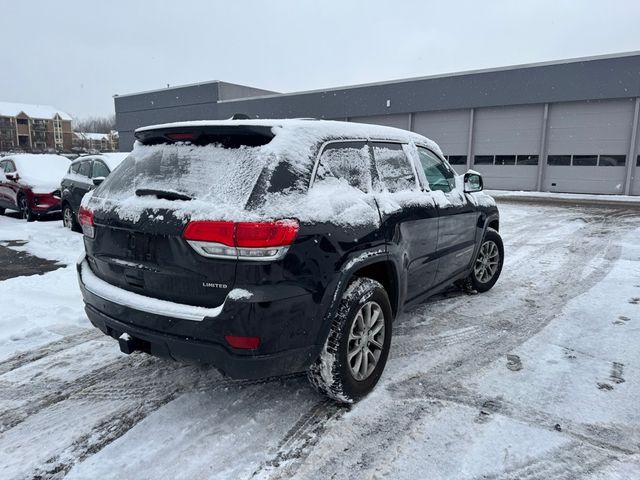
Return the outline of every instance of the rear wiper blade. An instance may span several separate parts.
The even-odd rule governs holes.
[[[137,189],[134,193],[138,196],[155,196],[160,199],[175,200],[193,200],[190,196],[180,193],[172,191],[168,191],[155,189]]]

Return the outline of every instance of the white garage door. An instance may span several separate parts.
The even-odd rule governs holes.
[[[558,192],[585,193],[620,194],[624,193],[625,167],[629,146],[634,105],[632,99],[561,103],[551,105],[549,111],[548,142],[548,159],[543,190]]]
[[[543,120],[544,105],[525,105],[477,109],[475,113],[473,141],[474,169],[482,173],[484,178],[486,187],[492,189],[521,190],[532,190],[536,189],[540,144]]]
[[[435,141],[441,148],[444,154],[457,172],[463,174],[466,170],[470,114],[470,110],[447,110],[449,111],[431,112],[422,112],[414,113],[413,122],[413,129],[415,132],[425,136]]]

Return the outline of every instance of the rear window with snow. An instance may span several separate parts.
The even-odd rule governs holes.
[[[198,200],[214,204],[224,204],[240,207],[246,206],[256,186],[264,192],[271,190],[274,171],[278,172],[278,187],[282,190],[293,187],[294,178],[283,173],[278,156],[271,152],[265,152],[262,147],[241,146],[237,148],[227,148],[213,144],[200,146],[181,143],[175,144],[139,145],[95,192],[95,196],[115,200],[130,200],[136,197],[155,197],[176,200]]]

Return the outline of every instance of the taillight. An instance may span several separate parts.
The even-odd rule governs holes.
[[[272,222],[242,222],[236,224],[236,246],[240,247],[255,248],[274,247],[287,245],[291,245],[296,238],[299,226],[297,222],[292,220],[280,220]]]
[[[93,212],[88,208],[84,207],[80,207],[78,214],[78,220],[81,227],[84,235],[88,237],[93,239],[95,235],[95,228]]]
[[[210,242],[220,243],[231,247],[235,246],[234,239],[235,223],[227,221],[195,221],[189,223],[183,233],[183,237],[188,240]]]
[[[282,258],[296,238],[299,228],[298,222],[294,220],[277,220],[279,221],[256,222],[202,221],[189,222],[182,235],[196,251],[204,256],[218,258],[235,258],[260,261],[271,260]]]
[[[252,337],[238,336],[226,335],[225,339],[230,346],[234,348],[243,349],[257,349],[260,343],[260,337]]]

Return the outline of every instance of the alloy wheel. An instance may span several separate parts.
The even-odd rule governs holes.
[[[63,212],[63,223],[66,228],[72,229],[73,227],[73,214],[70,208],[66,206]]]
[[[374,371],[379,360],[383,349],[385,334],[385,321],[383,311],[379,304],[373,301],[369,301],[363,305],[357,313],[349,333],[347,352],[347,360],[350,371],[355,380],[362,381],[369,377]]]
[[[500,257],[499,250],[497,244],[491,240],[487,240],[481,245],[479,253],[474,266],[474,275],[477,281],[483,283],[488,283],[494,276],[498,268]]]
[[[22,219],[28,219],[29,217],[29,209],[27,200],[25,197],[21,197],[20,200],[20,214]]]

